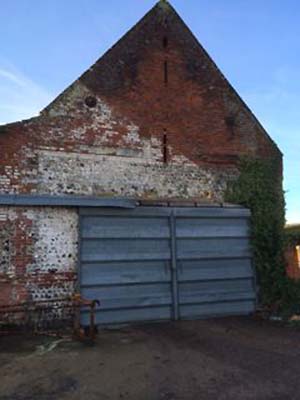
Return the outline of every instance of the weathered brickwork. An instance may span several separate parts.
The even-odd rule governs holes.
[[[0,251],[1,251],[0,255],[1,259],[0,264],[0,274],[5,274],[8,272],[8,268],[10,264],[11,244],[10,236],[11,236],[8,228],[4,227],[3,231],[1,232],[0,241]]]
[[[0,305],[12,305],[20,303],[58,299],[60,301],[73,294],[76,280],[77,253],[78,245],[78,216],[75,210],[55,208],[32,207],[30,208],[0,208],[0,227],[1,231],[0,254],[3,254],[0,273]]]
[[[0,194],[24,194],[120,196],[142,199],[192,199],[198,201],[222,202],[228,181],[238,177],[238,157],[245,155],[262,158],[274,156],[281,158],[279,150],[175,12],[167,3],[161,2],[119,42],[36,118],[0,127]],[[77,210],[53,208],[31,208],[26,209],[3,209],[0,213],[0,271],[1,277],[0,304],[28,299],[40,299],[72,293],[76,270],[77,244]]]
[[[107,195],[118,195],[139,198],[156,198],[204,199],[215,202],[222,202],[223,194],[226,187],[226,180],[235,178],[237,171],[233,168],[229,168],[225,171],[206,167],[198,168],[192,163],[185,162],[163,165],[162,163],[140,157],[98,155],[58,152],[44,152],[39,154],[41,173],[38,187],[43,193],[56,194],[84,194],[100,196]]]

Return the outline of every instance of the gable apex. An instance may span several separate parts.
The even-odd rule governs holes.
[[[216,95],[223,96],[228,95],[235,99],[248,117],[264,137],[279,150],[274,142],[246,104],[229,82],[170,3],[165,0],[159,0],[152,9],[101,57],[64,92],[42,111],[46,113],[78,82],[86,88],[96,96],[108,98],[117,98],[125,91],[132,87],[136,87],[139,83],[140,66],[147,55],[149,60],[149,54],[162,50],[162,43],[166,36],[170,46],[170,51],[179,50],[182,54],[182,61],[185,65],[184,76],[189,81],[194,81],[200,86],[219,87],[219,91]]]

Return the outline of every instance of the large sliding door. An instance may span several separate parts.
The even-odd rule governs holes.
[[[80,236],[81,240],[80,265],[80,283],[82,296],[89,299],[100,299],[101,305],[95,317],[98,324],[208,317],[218,315],[248,314],[255,310],[255,283],[249,239],[248,211],[241,208],[222,208],[218,207],[198,208],[139,207],[132,210],[110,209],[81,209],[80,214]],[[82,311],[82,324],[88,324],[88,312]]]

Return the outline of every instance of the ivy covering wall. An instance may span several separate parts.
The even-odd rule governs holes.
[[[299,243],[300,245],[300,224],[292,226],[288,226],[285,230],[285,233],[288,243],[292,245],[296,245]]]
[[[300,284],[290,280],[286,274],[284,252],[286,243],[284,227],[285,225],[285,206],[284,195],[282,187],[282,169],[281,158],[277,157],[272,159],[267,160],[244,158],[240,160],[240,175],[238,179],[229,184],[225,199],[228,202],[240,204],[250,209],[252,213],[251,220],[251,237],[259,289],[259,301],[261,305],[280,312],[284,312],[293,313],[300,309]]]

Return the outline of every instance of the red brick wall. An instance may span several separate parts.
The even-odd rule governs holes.
[[[296,280],[300,279],[300,268],[297,251],[296,250],[296,244],[292,244],[294,245],[289,245],[286,251],[285,256],[287,264],[287,274],[291,279],[295,279]],[[300,242],[298,244],[300,247]]]

